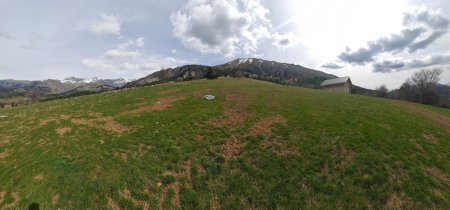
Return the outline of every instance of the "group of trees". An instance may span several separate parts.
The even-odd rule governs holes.
[[[26,104],[39,102],[41,99],[41,93],[39,90],[35,89],[30,89],[32,90],[27,91],[25,95],[20,97],[5,99],[0,99],[0,108],[11,107],[13,107]]]
[[[378,97],[399,99],[419,103],[433,105],[437,106],[450,107],[450,87],[445,85],[440,85],[438,82],[440,81],[440,77],[443,72],[442,68],[433,68],[429,69],[423,69],[415,73],[402,84],[400,88],[396,90],[388,91],[385,85],[376,88],[375,95]]]

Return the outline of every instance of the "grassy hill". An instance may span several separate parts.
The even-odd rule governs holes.
[[[254,209],[405,209],[450,209],[450,111],[411,103],[353,95],[339,94],[244,79],[218,79],[166,84],[104,93],[42,103],[10,109],[0,109],[0,209],[24,209],[38,205],[42,209]],[[211,101],[201,100],[203,94],[214,94],[218,99]]]

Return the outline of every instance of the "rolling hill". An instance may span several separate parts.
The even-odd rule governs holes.
[[[216,80],[201,80],[126,89],[0,110],[0,209],[25,209],[38,206],[43,209],[298,209],[450,209],[450,110],[403,102],[355,95],[339,94],[248,79],[221,78]],[[216,95],[216,100],[208,101],[200,99],[205,94]]]

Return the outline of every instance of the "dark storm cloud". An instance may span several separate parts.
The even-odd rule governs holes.
[[[406,64],[404,62],[400,61],[384,61],[382,62],[375,62],[372,64],[374,72],[385,73],[391,72],[395,70],[401,69],[401,68],[405,67]]]
[[[348,48],[347,51],[340,54],[338,58],[345,62],[355,64],[362,65],[373,61],[375,56],[383,52],[401,52],[410,45],[423,33],[426,31],[424,28],[418,28],[414,29],[408,29],[402,30],[400,34],[394,34],[389,38],[381,38],[376,41],[368,42],[368,48],[361,48],[354,52],[352,52]]]
[[[424,49],[434,42],[446,33],[446,31],[437,31],[433,33],[430,36],[423,40],[412,44],[408,47],[409,49],[409,53],[412,53],[420,49]]]
[[[443,56],[441,55],[434,55],[427,59],[416,59],[409,61],[405,61],[407,62],[397,60],[395,61],[391,61],[375,62],[372,64],[373,70],[374,72],[383,73],[388,73],[400,71],[410,69],[426,68],[431,66],[447,64],[450,63],[450,56],[448,55]]]

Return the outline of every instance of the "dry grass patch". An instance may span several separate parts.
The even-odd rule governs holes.
[[[67,120],[71,118],[71,116],[69,115],[60,115],[59,118],[63,120]]]
[[[172,205],[173,209],[179,209],[181,208],[180,193],[180,189],[181,185],[179,181],[176,181],[176,182],[169,185],[169,189],[170,187],[175,193],[174,197],[172,201]]]
[[[220,204],[219,204],[217,196],[213,194],[211,197],[210,202],[210,204],[211,210],[220,210],[221,208],[220,209]]]
[[[39,174],[32,177],[34,178],[32,179],[37,180],[43,180],[44,178],[43,174]]]
[[[166,95],[174,93],[178,91],[177,89],[172,89],[168,90],[164,90],[159,92],[160,95]]]
[[[225,96],[224,108],[225,110],[224,117],[220,119],[214,119],[212,122],[213,125],[220,126],[227,126],[233,128],[234,128],[239,125],[241,125],[245,122],[249,115],[249,114],[246,109],[247,109],[248,103],[248,98],[246,94],[242,93],[226,93]]]
[[[56,128],[55,131],[57,134],[62,135],[66,134],[66,133],[71,131],[73,129],[70,127],[64,127],[60,128]]]
[[[188,160],[186,161],[184,161],[182,166],[183,170],[183,171],[180,172],[179,175],[180,176],[186,177],[188,181],[189,186],[192,190],[193,185],[192,178],[192,161]]]
[[[7,192],[1,191],[0,192],[0,204],[3,203],[6,193]]]
[[[159,200],[159,208],[157,209],[162,210],[164,209],[164,205],[167,197],[168,192],[168,188],[166,187],[165,187],[162,192],[162,194]]]
[[[423,138],[434,144],[437,144],[439,141],[439,139],[433,135],[431,134],[423,133],[422,136]]]
[[[50,118],[46,119],[43,119],[39,120],[39,124],[40,126],[44,126],[51,122],[53,122],[57,121],[57,118]]]
[[[435,167],[427,167],[426,170],[427,174],[434,178],[439,179],[443,181],[449,186],[450,186],[450,176],[447,174],[441,171],[439,168]]]
[[[146,105],[135,109],[130,111],[126,111],[120,114],[123,115],[134,115],[146,112],[153,111],[163,111],[172,106],[172,103],[186,99],[186,97],[184,96],[175,96],[173,97],[159,98],[156,103],[150,106],[151,105]]]
[[[2,207],[0,209],[18,209],[14,207],[18,204],[20,200],[19,196],[17,192],[12,192],[11,195],[12,199],[13,199],[12,203],[6,204]],[[3,196],[2,202],[4,198],[6,194],[6,192]],[[0,203],[2,203],[1,201]]]
[[[401,207],[405,205],[406,209],[410,209],[413,205],[413,200],[405,195],[403,192],[399,192],[401,193],[391,193],[388,200],[385,205],[384,209],[404,209]]]
[[[0,159],[2,159],[8,157],[10,154],[8,150],[4,150],[6,151],[0,152]]]
[[[108,208],[109,206],[109,209],[116,210],[120,210],[120,208],[118,204],[114,202],[114,200],[110,197],[108,197],[107,200],[108,200],[107,205]]]
[[[115,121],[113,117],[112,116],[109,116],[105,117],[99,117],[95,119],[87,119],[83,118],[77,119],[78,118],[72,119],[71,118],[71,122],[77,125],[84,125],[89,127],[93,127],[97,128],[102,129],[108,132],[113,133],[121,134],[126,132],[130,130],[130,129],[126,127]]]
[[[59,199],[59,194],[57,194],[53,196],[52,199],[52,204],[55,205],[58,203]]]
[[[222,147],[223,154],[225,158],[225,161],[228,161],[235,158],[241,154],[242,149],[245,145],[245,143],[241,142],[239,139],[234,136],[226,142],[225,143]]]
[[[131,191],[128,189],[126,188],[121,191],[119,191],[119,194],[126,199],[132,202],[136,206],[142,206],[144,210],[147,210],[149,207],[150,206],[148,202],[146,201],[141,201],[136,199],[132,197]]]
[[[332,153],[332,158],[334,162],[333,164],[336,166],[343,167],[349,166],[350,164],[353,160],[354,155],[354,151],[346,148],[342,145],[336,146],[335,144],[333,154]]]
[[[277,156],[282,157],[290,155],[297,155],[301,154],[297,151],[287,147],[287,146],[278,139],[276,139],[268,140],[270,139],[262,141],[260,145],[263,149],[268,150],[276,154]]]
[[[267,117],[266,117],[260,120],[254,124],[251,128],[250,135],[254,136],[261,135],[266,136],[270,136],[272,133],[271,127],[275,124],[281,124],[286,125],[287,119],[283,116],[279,114],[271,116]]]
[[[121,156],[124,161],[127,161],[128,159],[128,154],[126,153],[121,153]]]

